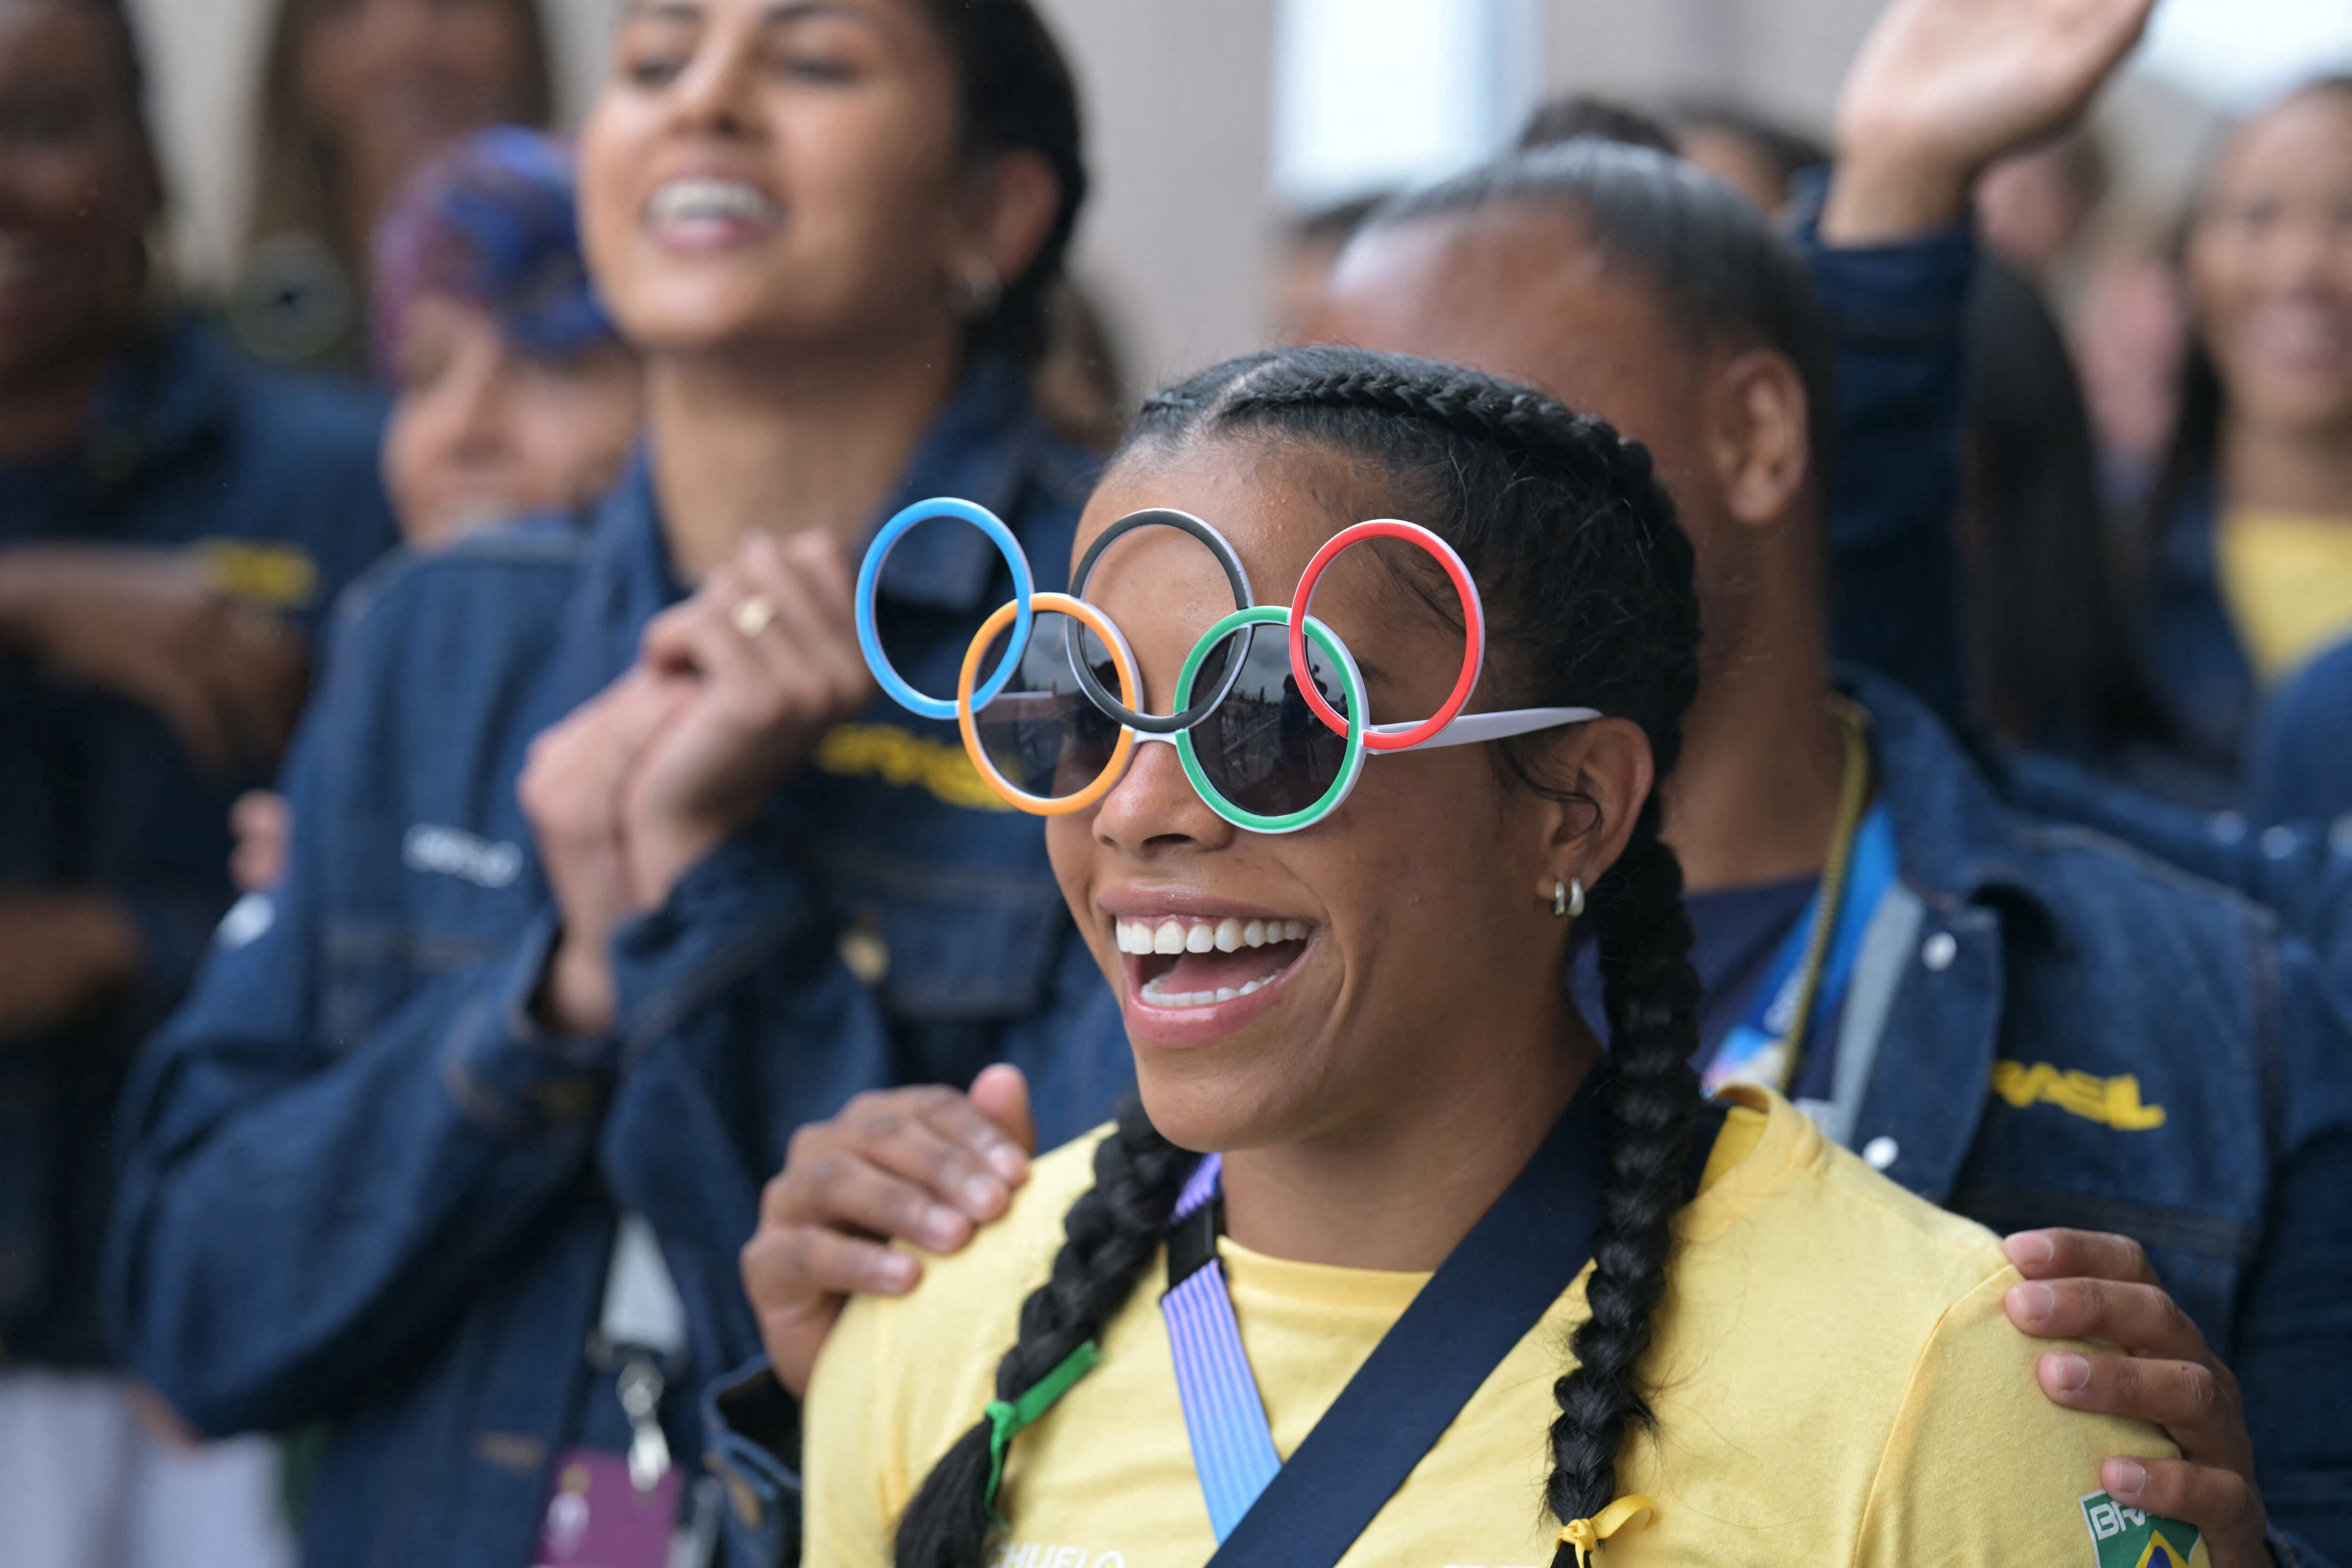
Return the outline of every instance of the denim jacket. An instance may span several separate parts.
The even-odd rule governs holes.
[[[530,1014],[557,917],[514,786],[531,739],[632,661],[644,622],[677,597],[642,464],[583,532],[562,523],[524,525],[428,559],[400,559],[362,587],[289,780],[296,839],[282,890],[233,910],[193,1000],[143,1058],[121,1124],[130,1156],[108,1262],[109,1304],[129,1362],[207,1433],[326,1423],[331,1433],[304,1525],[307,1563],[513,1567],[529,1562],[554,1459],[570,1444],[621,1450],[629,1437],[609,1377],[584,1361],[621,1209],[649,1220],[684,1307],[689,1348],[659,1409],[672,1451],[688,1468],[703,1447],[693,1391],[759,1350],[736,1259],[792,1131],[861,1090],[910,1080],[961,1083],[996,1058],[1032,1069],[1042,1121],[1066,1136],[1122,1090],[1079,1075],[1126,1072],[1124,1049],[1060,1050],[1073,1033],[1115,1026],[1094,962],[1072,933],[1034,819],[987,806],[950,724],[924,723],[884,704],[831,735],[751,828],[689,869],[664,905],[615,935],[618,1026],[601,1039],[550,1035]],[[1087,466],[1044,433],[1010,364],[977,364],[919,455],[900,499],[954,493],[991,506],[1022,538],[1042,588],[1063,581]],[[1008,571],[977,532],[940,523],[917,531],[892,557],[881,593],[884,636],[907,677],[947,691],[981,616],[1012,595]]]
[[[2119,1232],[2141,1241],[2168,1289],[2239,1377],[2271,1515],[2339,1561],[2352,1555],[2352,1443],[2339,1416],[2352,1388],[2352,1033],[2310,950],[2265,909],[2082,826],[2026,816],[2002,798],[1932,718],[1886,683],[1862,679],[1854,689],[1873,715],[1874,752],[1900,843],[1901,889],[1918,904],[1916,930],[1889,969],[1879,1053],[1847,1141],[1889,1176],[1920,1194],[2001,1231],[2056,1225]],[[1864,1005],[1866,975],[1858,973],[1847,1009]]]
[[[99,1325],[97,1272],[111,1185],[107,1130],[131,1052],[183,997],[215,926],[230,904],[228,807],[240,791],[268,781],[201,771],[160,717],[113,695],[65,683],[0,656],[0,890],[98,886],[128,912],[142,940],[140,981],[100,1012],[30,1039],[0,1040],[0,1364],[98,1365],[110,1358]],[[383,411],[373,398],[347,387],[252,370],[208,326],[188,319],[166,325],[123,353],[102,384],[89,426],[73,448],[50,458],[0,464],[0,544],[68,544],[206,551],[223,585],[313,630],[334,596],[395,542],[376,461]]]

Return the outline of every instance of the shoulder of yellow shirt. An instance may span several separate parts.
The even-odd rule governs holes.
[[[1908,1405],[1958,1375],[1970,1386],[1971,1420],[2014,1431],[2022,1450],[2048,1442],[2052,1420],[2091,1421],[2046,1405],[2031,1377],[2038,1345],[2008,1324],[2000,1298],[2015,1277],[1990,1232],[1907,1193],[1830,1141],[1787,1101],[1761,1090],[1732,1089],[1735,1103],[1699,1196],[1678,1218],[1679,1240],[1644,1376],[1658,1419],[1658,1457],[1674,1464],[1762,1463],[1778,1478],[1751,1484],[1785,1489],[1794,1476],[1832,1464],[1832,1451],[1876,1456],[1922,1415]],[[1093,1152],[1109,1130],[1101,1128],[1037,1161],[1008,1215],[954,1258],[927,1258],[924,1282],[908,1297],[854,1300],[869,1347],[885,1384],[911,1381],[901,1392],[929,1408],[967,1371],[992,1368],[1013,1337],[1020,1301],[1049,1275],[1067,1209],[1091,1185]],[[1823,1433],[1823,1448],[1801,1464],[1738,1452],[1744,1418],[1731,1406],[1769,1388],[1775,1427]],[[919,1448],[943,1445],[979,1414],[977,1403],[931,1433],[899,1433]],[[2108,1451],[2166,1452],[2153,1433]],[[872,1388],[879,1409],[905,1408],[891,1394]],[[901,1449],[918,1481],[929,1459]],[[1536,1331],[1556,1337],[1564,1325],[1553,1321]]]
[[[1747,1268],[1746,1307],[1769,1311],[1829,1292],[1885,1325],[1892,1314],[1913,1322],[1922,1344],[1948,1310],[2009,1268],[1991,1233],[1906,1192],[1821,1135],[1811,1121],[1776,1095],[1744,1088],[1728,1091],[1734,1101],[1698,1199],[1683,1212],[1674,1269],[1706,1268],[1709,1254],[1731,1249],[1767,1267]],[[964,1344],[992,1365],[1013,1338],[1019,1304],[1050,1272],[1068,1209],[1092,1186],[1094,1152],[1110,1130],[1104,1126],[1036,1160],[1008,1213],[956,1256],[925,1258],[924,1282],[906,1298],[859,1298],[849,1310],[891,1318],[888,1335],[899,1346]],[[1689,1303],[1707,1319],[1732,1305]]]

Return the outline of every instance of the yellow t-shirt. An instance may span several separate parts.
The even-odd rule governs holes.
[[[2096,1495],[2105,1457],[2173,1452],[2151,1428],[2060,1409],[2040,1393],[2032,1368],[2041,1349],[2005,1319],[2000,1298],[2017,1279],[1987,1231],[1910,1196],[1824,1139],[1807,1118],[1763,1090],[1733,1090],[1738,1100],[1699,1195],[1686,1210],[1644,1377],[1659,1423],[1656,1438],[1634,1436],[1619,1458],[1619,1490],[1652,1498],[1657,1516],[1607,1544],[1606,1568],[1852,1564],[1852,1568],[2105,1568],[2148,1532]],[[1022,1298],[1047,1276],[1066,1209],[1090,1183],[1091,1138],[1040,1161],[1010,1215],[960,1257],[929,1261],[925,1282],[908,1298],[853,1302],[823,1352],[805,1407],[805,1562],[813,1568],[887,1568],[898,1519],[940,1454],[982,1416]],[[989,1552],[993,1568],[1199,1568],[1214,1551],[1157,1302],[1165,1272],[1157,1263],[1101,1338],[1101,1362],[1012,1447],[999,1506],[1013,1528]],[[1566,1341],[1585,1316],[1581,1277],[1498,1367],[1343,1560],[1348,1568],[1544,1568],[1559,1531],[1543,1511],[1553,1380],[1567,1367]],[[1241,1330],[1281,1454],[1295,1450],[1428,1277],[1298,1264],[1262,1256],[1222,1243]]]
[[[2271,683],[2292,672],[2316,653],[2352,634],[2352,517],[2325,517],[2240,508],[2229,513],[2219,537],[2220,574],[2226,605],[2263,683]]]

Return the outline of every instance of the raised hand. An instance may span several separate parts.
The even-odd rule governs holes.
[[[756,820],[770,793],[803,762],[827,731],[870,703],[877,689],[857,643],[853,610],[855,581],[838,544],[824,535],[804,534],[785,542],[756,533],[686,602],[655,619],[645,635],[642,665],[680,700],[676,716],[657,733],[628,781],[624,806],[634,886],[647,909],[658,905],[683,873],[734,832]]]
[[[1821,230],[1830,243],[1852,246],[1885,243],[1931,231],[1959,217],[1977,176],[1995,159],[2054,132],[2079,115],[2140,37],[2156,0],[1895,0],[1874,27],[1848,73],[1836,117],[1836,166]]]
[[[740,1255],[741,1274],[776,1377],[795,1395],[803,1394],[818,1352],[850,1294],[903,1295],[919,1281],[918,1260],[887,1243],[901,1239],[939,1256],[961,1249],[982,1225],[1001,1215],[1026,1173],[1035,1138],[1024,1079],[1016,1068],[998,1065],[981,1073],[968,1096],[942,1087],[911,1088],[862,1094],[832,1121],[804,1126],[793,1136],[786,1166],[764,1190],[759,1227]]]
[[[2003,1250],[2029,1282],[2011,1288],[2004,1304],[2013,1324],[2032,1337],[2091,1339],[2117,1345],[2121,1355],[2050,1351],[2038,1359],[2037,1378],[2047,1397],[2071,1408],[2136,1417],[2162,1427],[2181,1452],[2177,1460],[2110,1458],[2102,1468],[2101,1486],[2118,1502],[2198,1526],[2215,1568],[2268,1568],[2267,1525],[2236,1378],[2210,1352],[2197,1327],[2162,1289],[2138,1244],[2120,1236],[2055,1229],[2022,1233],[2007,1238]]]

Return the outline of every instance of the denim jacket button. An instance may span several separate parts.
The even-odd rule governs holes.
[[[1928,937],[1923,945],[1921,952],[1922,961],[1929,971],[1939,973],[1948,970],[1958,955],[1958,942],[1949,932],[1938,931]]]
[[[1885,1172],[1895,1163],[1899,1155],[1899,1145],[1895,1140],[1888,1136],[1881,1135],[1870,1140],[1861,1152],[1864,1162],[1876,1171]]]

